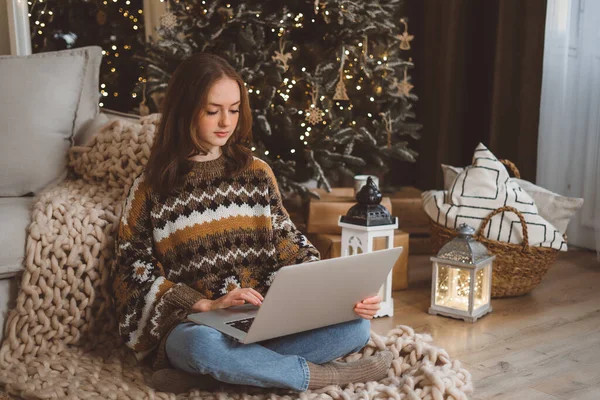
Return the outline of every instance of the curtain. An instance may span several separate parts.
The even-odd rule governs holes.
[[[441,163],[463,166],[470,164],[473,152],[478,143],[482,142],[499,157],[511,160],[518,166],[524,179],[535,181],[536,173],[539,112],[541,88],[546,0],[412,0],[405,3],[410,26],[415,36],[412,52],[416,68],[413,72],[414,92],[420,97],[415,106],[416,117],[423,125],[421,140],[415,142],[414,147],[419,153],[418,161],[396,176],[404,182],[425,189],[442,188]]]
[[[598,27],[600,23],[600,3],[596,1],[572,0],[548,0],[545,51],[544,55],[537,172],[539,185],[563,195],[584,198],[584,205],[568,227],[569,243],[597,250],[600,261],[600,68],[600,49],[598,45]]]

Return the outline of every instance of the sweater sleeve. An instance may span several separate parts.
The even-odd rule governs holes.
[[[134,351],[138,361],[142,359],[158,346],[163,336],[186,317],[195,303],[203,297],[200,293],[185,284],[172,282],[166,278],[163,265],[155,258],[149,204],[148,186],[142,174],[134,181],[124,205],[116,242],[113,278],[113,288],[120,334],[126,345]]]
[[[299,231],[291,220],[287,211],[283,205],[281,196],[276,179],[270,167],[265,162],[265,166],[269,180],[269,196],[272,224],[274,232],[275,245],[278,253],[278,257],[280,266],[290,265],[316,261],[320,259],[320,253],[300,231]]]

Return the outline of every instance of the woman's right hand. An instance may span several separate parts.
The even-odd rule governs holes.
[[[247,302],[259,306],[261,305],[264,298],[259,292],[251,288],[236,288],[225,295],[215,300],[210,300],[204,299],[200,300],[192,306],[192,310],[203,312],[212,310],[228,308],[234,306],[244,305]]]

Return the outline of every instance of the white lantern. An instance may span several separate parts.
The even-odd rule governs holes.
[[[352,207],[345,216],[340,216],[338,225],[342,227],[341,252],[342,257],[355,255],[374,251],[373,243],[375,238],[387,237],[387,249],[394,247],[394,231],[398,226],[397,218],[391,216],[388,210],[380,204],[382,196],[372,178],[368,177],[367,182],[356,195],[357,204]],[[374,317],[393,316],[394,308],[392,294],[392,271],[379,291],[379,296],[383,299],[380,310]]]
[[[429,314],[437,314],[460,319],[470,322],[474,322],[479,318],[492,311],[491,303],[492,263],[495,256],[491,256],[483,244],[477,241],[473,237],[475,229],[463,223],[457,230],[459,235],[441,248],[436,257],[430,257],[433,263],[431,305],[429,309]]]

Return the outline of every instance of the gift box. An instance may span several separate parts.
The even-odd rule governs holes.
[[[434,254],[432,247],[431,233],[411,233],[409,241],[411,254],[416,255],[421,255]]]
[[[300,230],[304,232],[306,227],[306,208],[302,198],[299,194],[295,193],[286,193],[284,197],[282,192],[282,198],[284,207],[288,213],[292,221]]]
[[[341,235],[341,228],[338,224],[339,216],[347,214],[348,210],[357,203],[354,196],[354,188],[333,188],[330,193],[323,189],[312,190],[320,195],[322,199],[311,199],[308,208],[307,229],[305,232],[315,234],[315,233],[324,234]],[[392,205],[389,197],[383,197],[381,205],[385,206],[391,213]]]
[[[393,267],[392,280],[392,290],[400,290],[408,288],[408,270],[409,240],[409,234],[400,230],[396,230],[394,236],[394,247],[404,247],[403,252]],[[314,233],[312,234],[307,234],[307,237],[315,247],[319,250],[322,259],[327,259],[341,256],[341,235]],[[387,248],[387,239],[383,237],[374,238],[374,250],[381,250]]]
[[[405,187],[400,190],[390,194],[392,209],[391,208],[392,215],[398,218],[399,228],[406,232],[413,234],[424,234],[429,233],[429,218],[423,209],[421,196],[422,192],[418,189],[413,187]]]
[[[411,254],[432,254],[431,240],[429,224],[429,218],[423,209],[421,196],[422,192],[418,189],[413,187],[404,187],[400,190],[389,194],[392,205],[392,215],[398,217],[399,228],[404,231],[410,233],[410,244]]]

